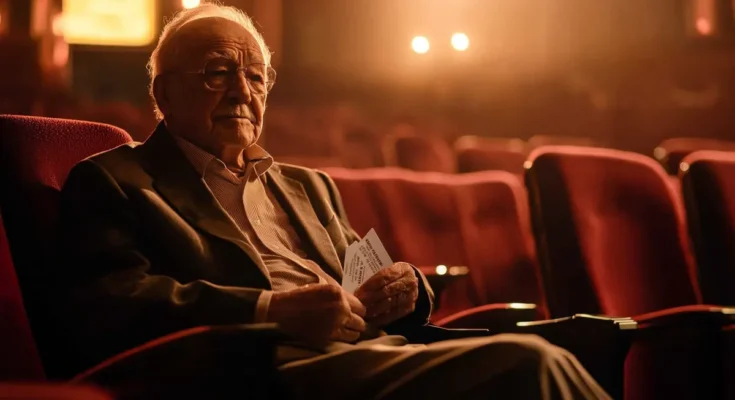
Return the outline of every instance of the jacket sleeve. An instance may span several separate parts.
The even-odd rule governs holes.
[[[65,259],[64,285],[68,299],[68,316],[73,314],[77,339],[107,344],[101,352],[111,354],[175,331],[201,325],[248,323],[253,321],[257,302],[262,290],[249,288],[221,286],[202,280],[180,282],[168,276],[154,274],[147,246],[156,245],[140,241],[142,225],[125,192],[106,170],[93,161],[87,160],[73,168],[61,192],[60,215],[61,252]]]
[[[419,294],[414,312],[391,324],[384,329],[389,333],[397,334],[428,324],[431,313],[433,309],[434,294],[425,276],[419,269],[414,266],[413,268],[419,282]],[[319,172],[327,187],[331,198],[332,207],[343,228],[348,243],[360,239],[359,235],[352,229],[348,221],[344,207],[337,187],[333,180],[325,172]]]

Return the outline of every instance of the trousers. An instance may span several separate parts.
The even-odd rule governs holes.
[[[449,340],[426,345],[409,344],[402,336],[386,336],[353,344],[333,343],[318,351],[292,344],[280,346],[277,351],[278,368],[289,390],[290,398],[303,399],[447,399],[611,399],[571,353],[535,335],[502,334],[488,337]]]

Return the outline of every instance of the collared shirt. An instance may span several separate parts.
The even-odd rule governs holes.
[[[198,173],[207,187],[221,206],[240,230],[248,243],[256,249],[266,267],[272,286],[272,291],[265,290],[258,299],[254,322],[263,322],[266,318],[273,291],[284,291],[314,283],[337,283],[314,262],[308,259],[301,239],[293,227],[288,214],[284,211],[266,183],[266,172],[274,163],[273,158],[257,144],[246,149],[244,156],[247,162],[245,171],[239,176],[226,167],[225,163],[213,155],[182,138],[174,135],[175,141]]]

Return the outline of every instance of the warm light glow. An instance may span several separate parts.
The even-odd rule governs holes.
[[[423,36],[415,36],[412,41],[412,47],[413,51],[419,54],[423,54],[428,52],[430,48],[430,44],[428,39]]]
[[[682,172],[686,172],[688,171],[690,166],[689,164],[685,162],[681,162],[679,167]]]
[[[452,276],[461,275],[466,275],[469,273],[469,269],[467,267],[461,266],[451,266],[453,267],[449,267],[448,271],[449,275],[454,275]]]
[[[705,18],[701,17],[703,18],[698,18],[696,22],[696,28],[699,33],[703,35],[708,35],[711,33],[712,29],[710,21]]]
[[[463,33],[455,33],[451,38],[451,43],[453,48],[458,51],[464,51],[468,49],[469,45],[469,39],[467,35]]]
[[[64,23],[63,16],[62,14],[58,14],[53,17],[51,25],[52,32],[54,36],[63,36],[64,32],[64,28],[63,23]]]
[[[63,12],[63,20],[61,24],[65,40],[69,43],[76,44],[120,46],[142,46],[151,43],[155,37],[156,19],[156,2],[149,0],[63,0],[62,6]]]
[[[509,308],[514,309],[534,309],[537,307],[536,304],[528,303],[509,303]]]
[[[200,0],[182,0],[182,6],[186,9],[191,9],[196,7],[200,5]]]
[[[653,152],[654,156],[657,160],[662,160],[666,157],[667,153],[666,149],[665,149],[661,147],[656,147]]]
[[[437,275],[444,275],[447,273],[448,269],[445,265],[439,265],[436,267],[436,271]]]
[[[67,65],[69,58],[69,45],[63,40],[59,38],[55,41],[52,53],[52,62],[55,66],[60,67]]]

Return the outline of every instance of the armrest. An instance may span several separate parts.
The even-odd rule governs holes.
[[[719,331],[724,326],[735,323],[735,308],[709,305],[691,305],[671,308],[644,314],[633,317],[639,324],[641,329],[652,330],[659,328],[684,328],[695,327],[698,329],[704,329],[711,328]]]
[[[121,399],[188,397],[214,398],[231,393],[256,393],[255,398],[269,398],[275,394],[277,372],[274,363],[276,341],[283,338],[274,324],[255,324],[249,325],[205,326],[185,330],[162,337],[120,354],[75,377],[71,383],[91,383],[111,390]]]
[[[626,317],[622,318],[598,316],[586,314],[577,314],[567,317],[537,321],[518,322],[515,331],[517,333],[526,333],[539,335],[554,343],[558,342],[593,343],[601,343],[607,339],[612,340],[618,340],[625,337],[624,333],[634,331],[639,327],[636,320]]]
[[[403,333],[403,336],[407,338],[411,343],[418,344],[428,344],[441,341],[474,337],[483,337],[492,335],[488,329],[450,329],[430,324],[427,325],[421,326]]]
[[[446,328],[480,328],[489,329],[495,331],[513,331],[517,323],[523,321],[528,321],[537,319],[538,310],[536,304],[522,303],[496,303],[476,307],[453,314],[438,321],[435,325]]]
[[[106,392],[91,386],[82,386],[70,385],[62,383],[55,383],[40,382],[36,383],[0,383],[0,399],[53,400],[111,400],[115,397]]]

